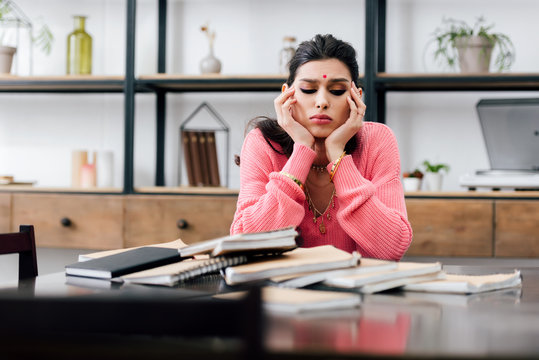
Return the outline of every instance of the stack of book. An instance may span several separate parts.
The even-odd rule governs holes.
[[[220,186],[220,178],[216,145],[215,131],[190,131],[182,131],[183,149],[188,181],[190,186]]]
[[[181,240],[156,245],[105,251],[91,254],[79,255],[79,262],[65,266],[66,275],[111,280],[117,282],[127,282],[171,286],[183,281],[206,274],[217,272],[221,269],[251,261],[256,261],[259,257],[274,256],[297,248],[296,238],[299,233],[292,227],[273,231],[245,234],[232,235],[188,245],[184,244]]]
[[[282,312],[296,312],[326,309],[340,309],[358,306],[361,294],[371,294],[397,288],[406,291],[418,291],[436,293],[455,293],[470,294],[521,286],[521,276],[518,270],[508,274],[466,275],[449,274],[443,271],[441,262],[400,262],[363,258],[356,251],[352,254],[329,245],[298,249],[296,240],[298,233],[293,227],[271,231],[232,235],[188,245],[179,240],[157,245],[107,251],[81,256],[79,262],[66,266],[66,276],[111,280],[118,283],[129,283],[173,286],[181,282],[207,274],[220,272],[228,285],[252,284],[263,285],[263,299],[268,310]],[[222,297],[233,298],[240,295],[230,294]]]

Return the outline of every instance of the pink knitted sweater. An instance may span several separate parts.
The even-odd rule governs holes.
[[[331,244],[348,252],[357,251],[364,257],[399,260],[408,248],[412,238],[412,230],[408,221],[402,186],[400,180],[400,160],[396,139],[388,127],[379,123],[365,122],[358,135],[359,145],[353,153],[344,157],[339,165],[333,180],[336,192],[335,206],[328,209],[329,217],[324,213],[325,234],[321,234],[318,225],[313,222],[313,215],[308,206],[305,194],[295,182],[287,176],[280,174],[281,170],[305,182],[316,154],[312,149],[295,143],[291,157],[275,153],[258,129],[252,130],[245,139],[241,154],[240,179],[240,191],[235,215],[231,228],[231,233],[267,231],[288,226],[297,226],[303,239],[303,247]],[[277,150],[282,149],[278,144],[272,143]],[[327,166],[329,172],[333,164]]]

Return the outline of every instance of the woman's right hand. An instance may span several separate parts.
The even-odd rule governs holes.
[[[292,114],[293,104],[295,104],[297,100],[293,96],[295,92],[295,88],[292,85],[289,89],[286,83],[284,84],[282,93],[274,100],[274,105],[277,116],[278,124],[285,130],[295,143],[301,144],[310,148],[313,148],[314,144],[314,138],[307,129],[295,120]]]

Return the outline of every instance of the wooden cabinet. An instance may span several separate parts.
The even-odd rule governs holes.
[[[12,229],[17,229],[20,224],[30,224],[34,225],[36,236],[36,243],[38,247],[56,247],[82,249],[113,249],[123,247],[123,200],[122,196],[92,195],[36,194],[12,194]]]
[[[163,196],[151,195],[149,196],[128,196],[125,201],[125,246],[128,247],[169,241],[180,238],[186,243],[190,243],[228,235],[236,207],[237,196]]]
[[[513,200],[506,201],[495,201],[495,207],[496,211],[495,222],[496,235],[495,240],[495,255],[502,257],[539,257],[539,201]]]
[[[11,231],[10,227],[11,207],[11,194],[0,194],[0,233],[6,233]]]
[[[492,224],[493,214],[493,200],[417,199],[407,199],[406,202],[409,220],[413,229],[413,241],[407,253],[409,255],[447,256],[493,256],[493,228]]]

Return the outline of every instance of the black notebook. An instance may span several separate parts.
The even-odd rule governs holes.
[[[165,248],[148,246],[134,249],[108,256],[82,262],[78,262],[65,267],[66,275],[82,276],[95,278],[110,279],[127,274],[177,262],[183,259],[176,249]]]

